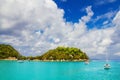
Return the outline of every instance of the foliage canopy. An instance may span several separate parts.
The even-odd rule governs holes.
[[[0,59],[4,59],[9,57],[13,57],[17,58],[21,57],[21,56],[18,51],[14,49],[11,45],[1,44],[0,45]]]
[[[56,47],[58,48],[54,49],[48,51],[44,54],[41,56],[41,60],[76,60],[85,59],[89,59],[87,55],[85,54],[87,53],[82,52],[80,49],[72,47]]]

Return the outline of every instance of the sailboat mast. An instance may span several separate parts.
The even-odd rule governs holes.
[[[108,53],[106,51],[106,61],[108,64]]]

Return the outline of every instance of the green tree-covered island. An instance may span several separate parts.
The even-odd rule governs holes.
[[[32,56],[27,57],[23,56],[16,50],[10,45],[2,44],[0,44],[0,59],[13,60],[35,60],[50,61],[82,61],[89,60],[89,57],[85,54],[87,53],[85,53],[79,49],[78,48],[70,47],[63,47],[65,46],[58,47],[54,49],[52,49],[43,54],[44,55],[32,57]]]
[[[19,58],[23,56],[21,55],[19,55],[21,54],[10,45],[2,44],[0,44],[0,59],[19,59]]]

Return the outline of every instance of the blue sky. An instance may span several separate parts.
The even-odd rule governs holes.
[[[118,10],[119,10],[120,6],[120,1],[118,0],[99,0],[101,1],[95,0],[54,0],[58,6],[59,8],[64,9],[65,12],[64,17],[66,20],[66,21],[76,23],[74,22],[79,22],[79,20],[82,16],[86,14],[85,9],[87,6],[91,5],[92,7],[92,9],[94,13],[93,17],[92,15],[93,20],[92,19],[90,23],[88,23],[89,27],[88,27],[89,29],[94,28],[95,25],[97,25],[97,28],[101,28],[101,26],[105,20],[108,20],[108,18],[104,17],[101,18],[95,22],[94,21],[98,16],[101,16],[109,12],[111,12],[112,15],[109,16],[111,20],[115,15]],[[111,21],[110,19],[109,21]]]
[[[95,0],[30,0],[0,0],[0,43],[8,44],[12,45],[16,49],[23,55],[28,56],[33,56],[40,55],[47,51],[47,50],[56,48],[58,46],[67,46],[80,48],[82,51],[86,52],[88,56],[92,59],[96,58],[97,59],[105,59],[105,55],[108,54],[110,59],[119,59],[120,57],[120,5],[120,1],[118,0],[99,0],[101,1]]]

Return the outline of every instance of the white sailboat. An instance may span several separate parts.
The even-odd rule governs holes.
[[[104,69],[110,69],[111,68],[109,62],[108,57],[108,53],[106,53],[106,64],[104,65]]]

